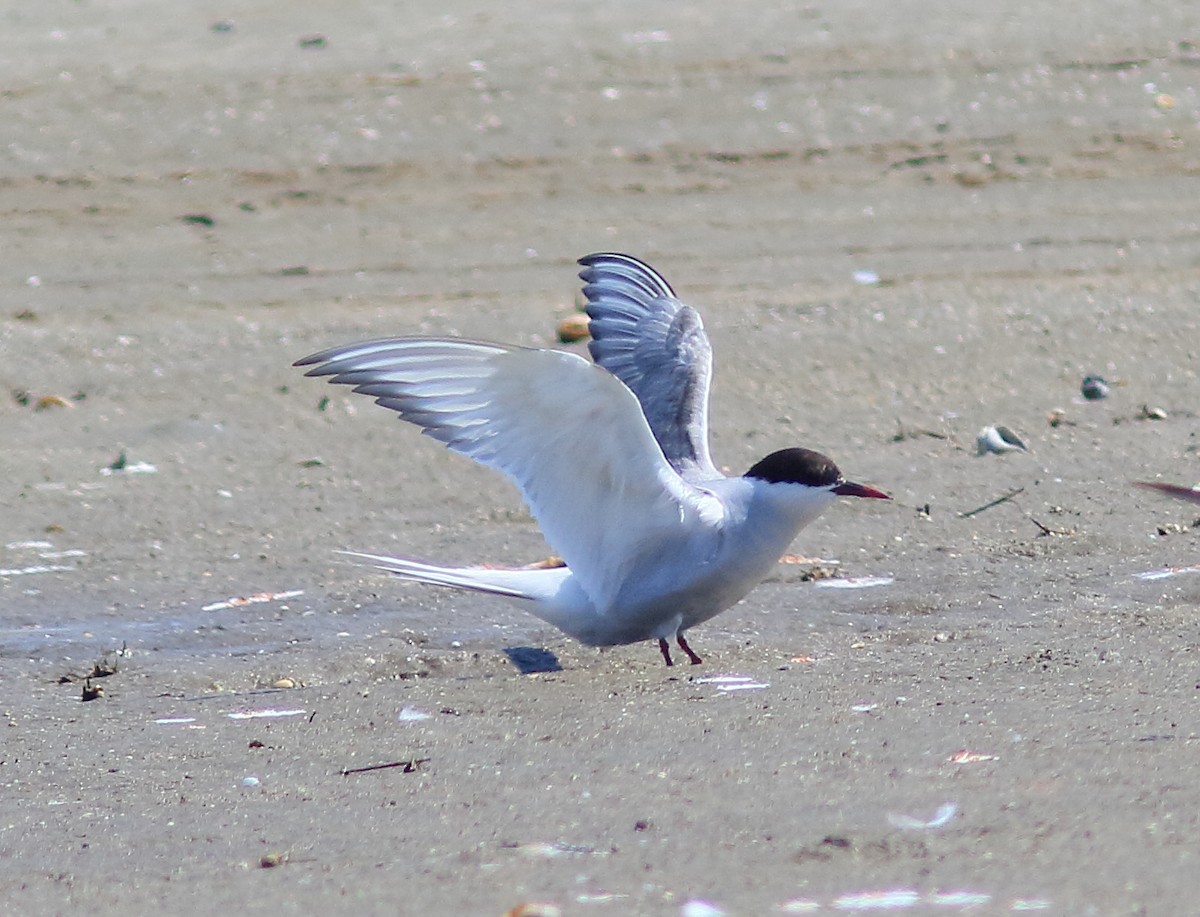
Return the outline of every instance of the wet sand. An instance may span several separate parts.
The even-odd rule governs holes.
[[[154,910],[498,915],[523,902],[549,902],[566,914],[700,914],[699,901],[731,915],[820,912],[1176,914],[1191,910],[1200,852],[1200,588],[1197,508],[1128,486],[1134,480],[1200,481],[1200,223],[1200,15],[1183,5],[931,10],[918,4],[793,6],[762,13],[705,1],[670,13],[630,3],[397,10],[392,4],[250,4],[236,14],[207,2],[166,18],[149,2],[10,12],[0,242],[7,257],[0,325],[0,653],[5,715],[0,772],[0,897],[13,912],[124,914]],[[843,501],[801,535],[793,550],[837,562],[835,580],[808,581],[790,564],[736,607],[688,635],[707,664],[665,669],[653,644],[589,651],[500,600],[406,585],[341,562],[335,549],[401,553],[450,562],[528,563],[548,551],[508,482],[424,439],[366,400],[306,378],[289,364],[315,349],[374,336],[430,332],[554,347],[554,323],[575,307],[575,258],[602,249],[645,257],[703,314],[717,356],[711,420],[716,460],[736,474],[773,449],[800,443],[833,455],[847,475],[889,491],[896,502]],[[1000,422],[1028,439],[1030,453],[976,456],[975,433]],[[1087,373],[1119,382],[1102,402],[1079,397]],[[81,678],[100,663],[102,696],[83,704]]]

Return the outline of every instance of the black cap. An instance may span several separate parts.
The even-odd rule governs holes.
[[[763,458],[746,472],[745,477],[755,478],[771,483],[791,483],[817,487],[829,487],[841,481],[841,474],[835,463],[825,455],[808,449],[796,447],[777,451]]]

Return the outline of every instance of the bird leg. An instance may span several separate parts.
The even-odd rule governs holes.
[[[689,646],[682,634],[676,634],[676,640],[679,646],[687,655],[692,665],[700,664],[704,661]],[[673,666],[674,662],[671,656],[668,641],[660,637],[658,641],[660,651],[667,666]]]
[[[682,633],[677,633],[676,638],[679,647],[688,655],[691,664],[695,665],[703,662],[702,658],[697,655],[690,647],[684,638]]]
[[[669,644],[665,639],[659,638],[658,642],[660,651],[665,661],[665,664],[669,667],[674,665],[673,661],[670,654]]]

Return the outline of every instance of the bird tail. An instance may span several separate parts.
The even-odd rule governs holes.
[[[549,602],[557,595],[562,584],[571,574],[566,567],[530,569],[497,569],[476,567],[456,568],[437,566],[406,558],[342,551],[340,553],[408,580],[537,602]]]

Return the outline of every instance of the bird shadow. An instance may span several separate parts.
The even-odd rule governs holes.
[[[519,673],[525,675],[538,673],[562,671],[562,666],[554,653],[546,649],[528,646],[515,646],[505,648],[504,652]]]

